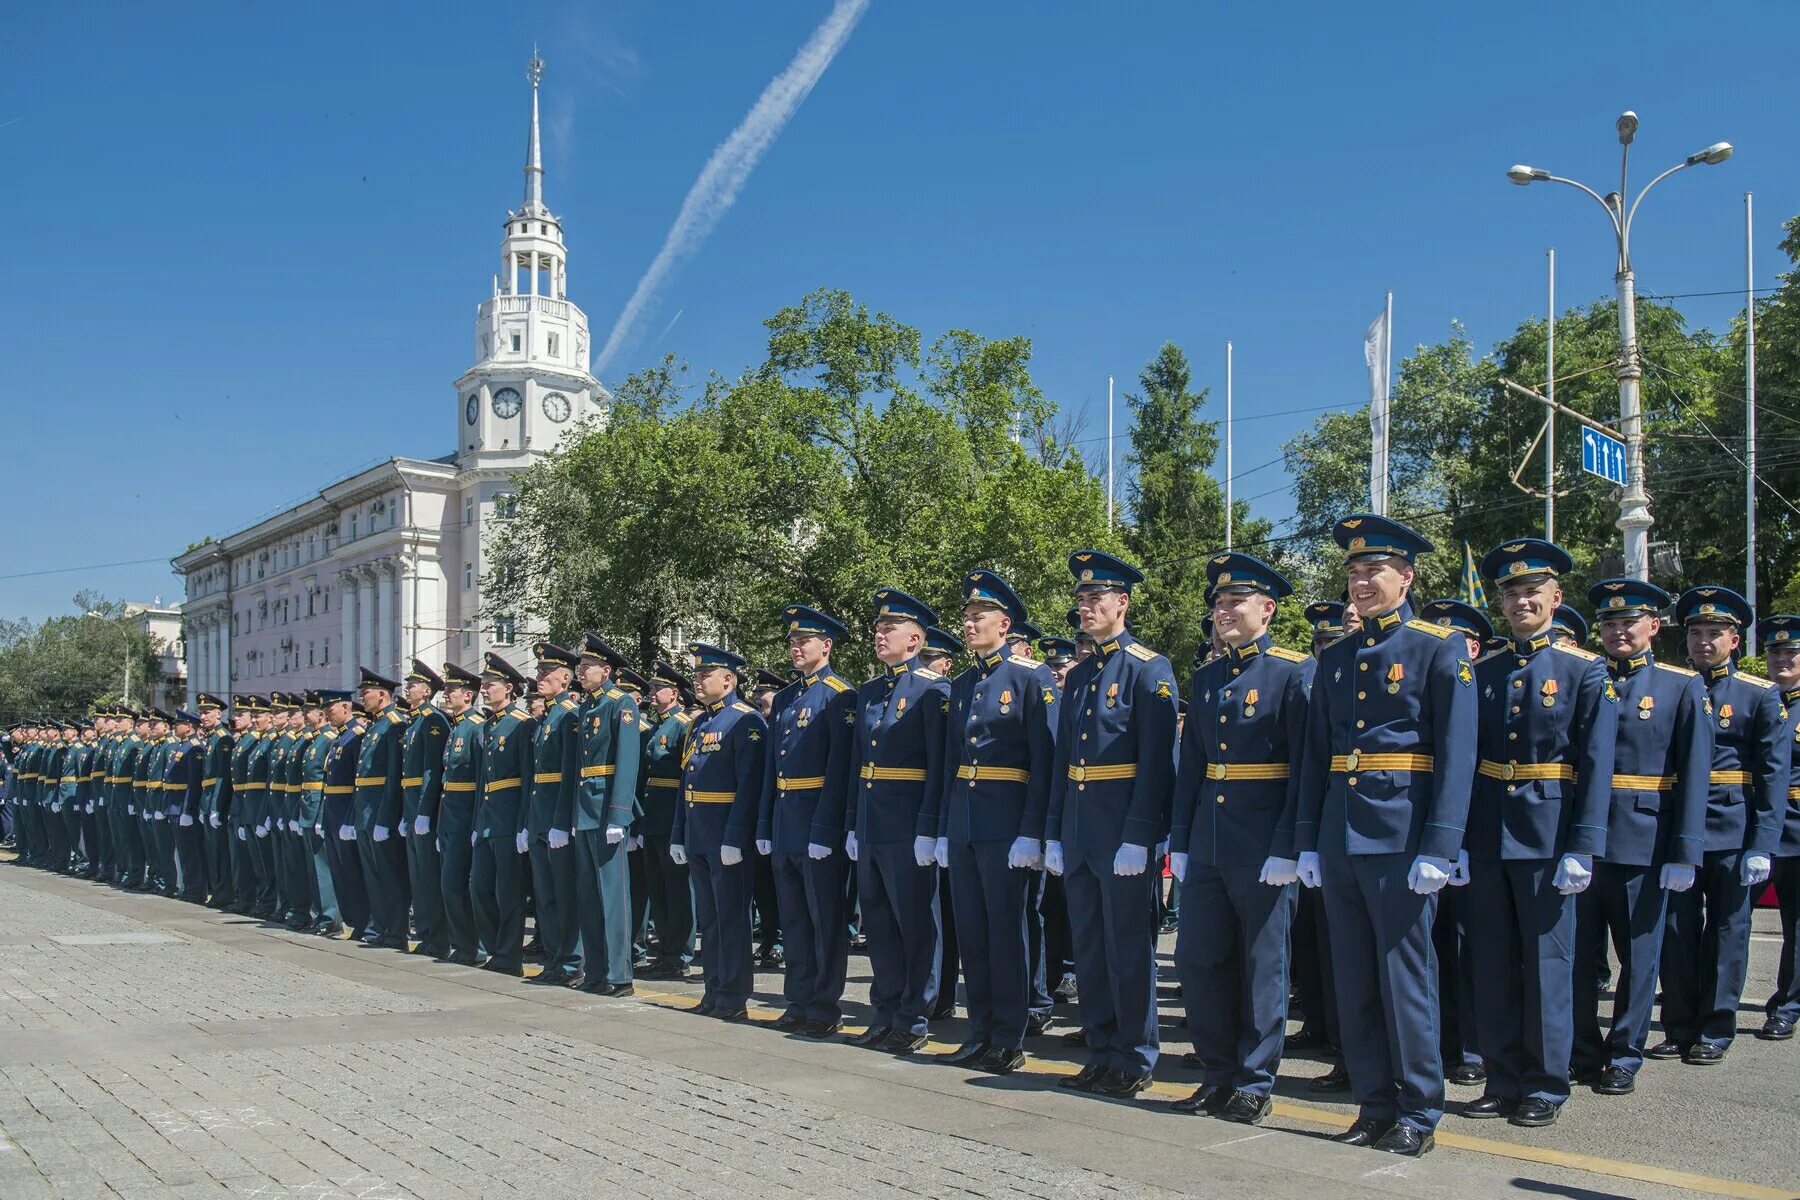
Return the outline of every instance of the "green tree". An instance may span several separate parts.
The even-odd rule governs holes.
[[[0,619],[0,725],[38,717],[68,718],[83,715],[101,703],[143,704],[162,680],[159,656],[164,648],[155,644],[124,603],[83,591],[72,598],[73,612],[38,622]],[[131,680],[131,695],[123,694],[127,671]]]

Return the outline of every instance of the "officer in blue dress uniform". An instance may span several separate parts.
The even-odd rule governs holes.
[[[370,921],[361,941],[368,946],[407,951],[410,933],[406,893],[402,882],[406,869],[403,844],[395,835],[403,807],[403,740],[406,718],[392,700],[400,685],[362,666],[358,685],[359,701],[369,721],[360,745],[353,806],[359,860],[370,901]]]
[[[1346,1068],[1361,1112],[1352,1127],[1333,1140],[1414,1157],[1431,1149],[1443,1106],[1444,1078],[1437,1026],[1436,963],[1430,934],[1438,892],[1448,881],[1461,847],[1477,756],[1477,695],[1466,640],[1450,628],[1410,619],[1414,558],[1432,549],[1430,543],[1397,521],[1359,513],[1338,522],[1333,535],[1346,554],[1351,599],[1362,620],[1357,634],[1329,646],[1319,658],[1309,711],[1296,837],[1302,883],[1324,888]]]
[[[1694,671],[1656,661],[1652,645],[1663,624],[1657,614],[1672,602],[1669,594],[1652,584],[1629,578],[1603,580],[1588,589],[1619,706],[1605,856],[1596,864],[1593,884],[1578,897],[1572,990],[1574,1010],[1573,1076],[1601,1095],[1628,1095],[1643,1061],[1654,1001],[1668,895],[1691,888],[1702,857],[1714,724],[1704,683]],[[1610,1031],[1603,1036],[1599,1020],[1600,977],[1610,943],[1619,960]]]
[[[956,984],[961,972],[960,946],[957,934],[949,868],[939,866],[937,884],[939,923],[939,943],[937,1000],[930,1014],[931,1020],[946,1020],[954,1016],[956,1005]],[[926,642],[918,657],[922,666],[952,680],[955,674],[955,658],[966,650],[961,640],[937,626],[929,626],[926,631]],[[847,913],[854,928],[856,907],[856,874],[851,870],[847,875]],[[1028,912],[1028,920],[1037,914]]]
[[[1065,686],[1046,825],[1046,868],[1063,875],[1081,995],[1080,1007],[1088,1064],[1058,1086],[1124,1099],[1147,1088],[1159,1051],[1155,986],[1156,894],[1161,878],[1150,870],[1151,850],[1165,838],[1174,784],[1177,686],[1169,660],[1136,640],[1125,628],[1131,588],[1144,579],[1140,570],[1102,551],[1078,550],[1069,557],[1081,627],[1094,641],[1094,652],[1071,670]]]
[[[532,647],[537,660],[536,692],[546,706],[533,734],[533,772],[527,782],[523,830],[530,866],[537,935],[543,948],[544,967],[532,982],[549,986],[570,986],[579,980],[578,938],[580,933],[575,892],[576,858],[571,839],[581,759],[578,705],[570,690],[580,658],[574,652],[545,640]]]
[[[1471,879],[1467,920],[1473,957],[1478,1036],[1488,1075],[1484,1096],[1463,1108],[1465,1118],[1506,1118],[1516,1126],[1535,1127],[1554,1123],[1568,1095],[1573,1028],[1571,983],[1577,895],[1591,884],[1595,858],[1605,854],[1617,725],[1617,694],[1601,657],[1549,633],[1563,594],[1558,581],[1573,565],[1562,548],[1541,539],[1523,538],[1494,547],[1481,561],[1483,575],[1498,583],[1501,607],[1511,627],[1511,645],[1475,663],[1480,710],[1480,756],[1464,841]]]
[[[1180,929],[1174,956],[1203,1083],[1174,1108],[1254,1126],[1267,1118],[1282,1054],[1289,1000],[1289,938],[1298,880],[1293,840],[1307,704],[1304,675],[1309,656],[1274,645],[1268,631],[1279,601],[1292,594],[1291,584],[1270,565],[1249,555],[1228,552],[1212,556],[1206,568],[1223,653],[1199,667],[1192,677],[1181,743],[1170,838],[1171,868],[1184,894],[1180,906],[1193,916]]]
[[[1016,651],[1011,632],[1026,623],[1026,608],[1010,584],[994,572],[979,568],[963,577],[963,633],[976,661],[951,684],[939,833],[960,923],[969,1016],[968,1039],[946,1061],[996,1074],[1008,1074],[1024,1064],[1023,1042],[1034,997],[1047,1007],[1040,926],[1033,920],[1041,889],[1044,826],[1055,756],[1054,730],[1059,714],[1057,685],[1048,667]]]
[[[369,889],[363,875],[354,810],[357,772],[366,725],[356,714],[350,690],[320,689],[319,696],[325,706],[326,718],[333,732],[326,765],[320,820],[326,841],[326,859],[341,918],[351,940],[361,940],[370,925]]]
[[[444,754],[442,792],[435,829],[440,858],[440,890],[444,903],[445,961],[474,967],[481,962],[471,897],[471,876],[476,808],[482,776],[485,717],[478,710],[475,703],[481,687],[481,676],[454,662],[444,662],[442,671],[444,712],[451,725]]]
[[[678,865],[687,864],[692,878],[704,974],[703,997],[694,1012],[734,1022],[748,1020],[746,1005],[753,985],[750,915],[751,871],[744,852],[752,844],[765,774],[768,726],[756,708],[737,699],[736,689],[743,680],[746,663],[741,656],[698,641],[688,646],[695,663],[693,687],[704,710],[689,734],[684,756],[681,787],[670,837],[669,856]]]
[[[938,999],[937,837],[943,786],[944,731],[949,703],[949,681],[920,663],[919,654],[936,614],[916,598],[889,587],[874,592],[874,649],[883,671],[861,685],[848,723],[856,735],[848,791],[846,852],[857,864],[859,898],[873,977],[869,1002],[875,1013],[868,1028],[850,1043],[896,1054],[910,1054],[926,1044],[929,1017]]]
[[[1763,1040],[1776,1041],[1792,1039],[1800,1013],[1800,975],[1796,971],[1796,946],[1800,933],[1800,859],[1800,788],[1795,785],[1791,770],[1785,819],[1775,854],[1771,877],[1777,894],[1783,942],[1779,960],[1776,986],[1765,1006],[1766,1020],[1756,1035]],[[1789,744],[1792,756],[1800,757],[1800,616],[1785,614],[1766,618],[1759,624],[1760,638],[1772,679],[1782,691],[1782,701],[1788,712]]]
[[[1006,641],[1006,649],[1009,654],[1029,658],[1033,657],[1037,642],[1043,637],[1042,631],[1028,621],[1022,621],[1009,632]]]
[[[1041,884],[1038,890],[1035,914],[1028,912],[1028,920],[1035,916],[1032,946],[1034,957],[1032,976],[1035,988],[1042,980],[1043,995],[1033,997],[1032,1012],[1027,1025],[1027,1037],[1042,1035],[1053,1022],[1052,1008],[1055,1000],[1074,997],[1073,953],[1063,878],[1045,871],[1040,873]],[[1037,642],[1039,658],[1050,670],[1058,697],[1062,695],[1070,671],[1078,660],[1078,645],[1070,638],[1043,636]],[[1060,723],[1060,713],[1053,725]]]
[[[419,941],[416,953],[437,958],[447,954],[448,942],[444,926],[444,899],[441,887],[442,866],[435,829],[442,801],[443,766],[450,725],[448,717],[432,704],[433,697],[444,688],[444,679],[426,663],[414,658],[403,682],[409,717],[403,739],[402,772],[403,806],[398,830],[403,839],[412,910]]]
[[[1783,827],[1791,765],[1791,733],[1780,693],[1772,682],[1737,671],[1735,662],[1742,631],[1753,627],[1750,603],[1729,588],[1702,585],[1685,591],[1676,602],[1676,618],[1685,626],[1688,655],[1706,682],[1715,730],[1705,829],[1705,851],[1694,888],[1670,898],[1661,962],[1664,1041],[1647,1052],[1651,1058],[1681,1058],[1691,1065],[1710,1065],[1722,1061],[1736,1033],[1736,1015],[1747,972],[1752,894],[1767,879]]]
[[[632,994],[633,945],[629,855],[626,844],[638,815],[638,779],[642,746],[640,709],[636,697],[620,686],[629,669],[622,656],[598,634],[585,633],[579,651],[578,677],[586,696],[577,713],[576,730],[579,770],[572,829],[575,852],[575,916],[581,940],[583,975],[577,986],[591,993],[620,996]]]
[[[1321,891],[1301,887],[1292,929],[1292,972],[1302,1015],[1302,1029],[1287,1039],[1286,1050],[1317,1050],[1335,1056],[1340,1043],[1335,991],[1332,985],[1330,949]],[[1346,636],[1344,601],[1320,601],[1308,605],[1302,612],[1311,630],[1310,659],[1303,669],[1304,688],[1310,698],[1320,653],[1328,646]],[[1334,1062],[1327,1074],[1307,1081],[1308,1090],[1321,1093],[1343,1091],[1349,1088],[1348,1073],[1340,1060]]]
[[[528,683],[523,675],[498,653],[488,652],[481,675],[483,696],[491,715],[483,726],[482,767],[474,823],[470,882],[471,902],[481,951],[488,956],[481,969],[521,977],[524,924],[524,877],[527,870],[524,801],[526,782],[534,776],[533,743],[537,723],[522,695]]]
[[[277,883],[274,858],[268,840],[275,797],[271,793],[273,778],[271,758],[277,734],[274,725],[276,692],[266,698],[258,697],[252,715],[252,736],[246,760],[248,802],[240,816],[237,832],[240,845],[245,849],[251,865],[253,881],[250,914],[262,918],[274,918],[277,904]],[[140,768],[155,752],[153,747],[140,761]],[[146,847],[152,844],[150,834],[145,834]]]
[[[1553,642],[1572,642],[1575,646],[1585,648],[1589,635],[1589,624],[1579,611],[1564,602],[1556,606],[1547,631]]]
[[[848,634],[841,622],[808,605],[788,605],[781,615],[792,666],[801,675],[774,696],[755,841],[759,854],[770,858],[785,952],[784,996],[787,1006],[774,1028],[821,1039],[840,1031],[848,949],[844,878],[848,863],[842,851],[844,808],[852,749],[855,690],[830,666],[830,653]]]

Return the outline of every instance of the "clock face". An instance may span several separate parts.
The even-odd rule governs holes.
[[[509,419],[518,415],[522,406],[520,394],[512,388],[503,388],[493,393],[492,404],[495,415],[503,419]]]
[[[553,392],[548,394],[543,398],[542,407],[545,414],[551,421],[560,423],[568,419],[572,411],[570,401],[564,394]]]
[[[479,407],[477,394],[471,394],[466,398],[465,411],[465,417],[468,424],[473,425],[477,422]]]

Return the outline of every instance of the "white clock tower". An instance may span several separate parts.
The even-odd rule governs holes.
[[[462,470],[506,474],[521,469],[552,448],[582,417],[605,417],[611,396],[589,371],[588,317],[567,298],[567,262],[561,223],[544,204],[538,93],[544,64],[534,53],[526,74],[532,86],[532,111],[525,169],[524,204],[507,214],[501,246],[501,269],[494,279],[492,296],[479,306],[475,334],[475,364],[456,381],[457,465]]]

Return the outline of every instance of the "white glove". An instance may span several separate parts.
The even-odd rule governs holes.
[[[1154,858],[1159,861],[1169,853],[1170,840],[1166,837],[1157,843],[1154,849]]]
[[[158,809],[153,814],[153,819],[157,821],[162,821],[167,819],[167,815],[165,811]]]
[[[948,869],[949,854],[948,837],[940,837],[935,839],[934,850],[934,859],[937,866],[944,869]]]
[[[1042,843],[1037,839],[1020,835],[1011,845],[1008,856],[1008,866],[1012,869],[1041,869],[1043,856]]]
[[[1266,860],[1259,875],[1259,882],[1276,887],[1281,887],[1297,882],[1299,878],[1296,860],[1271,855]]]
[[[1045,868],[1050,874],[1061,876],[1064,871],[1064,854],[1062,844],[1058,841],[1046,841],[1044,856]]]
[[[377,825],[373,827],[372,836],[373,842],[382,843],[389,839],[391,832],[389,828],[385,826]]]
[[[266,822],[257,826],[254,831],[256,836],[260,839],[268,837],[269,827]]]
[[[623,827],[615,825],[607,825],[605,829],[605,840],[608,845],[617,845],[626,840],[626,833]]]
[[[238,840],[243,841],[247,841],[247,833],[244,827],[240,826],[236,829]]]
[[[1452,868],[1448,886],[1455,887],[1466,886],[1472,882],[1472,877],[1470,873],[1470,859],[1466,849],[1460,851],[1457,859]]]
[[[737,847],[729,845],[721,845],[719,849],[719,861],[725,866],[732,866],[740,864],[743,860],[743,851]]]
[[[477,846],[479,839],[479,833],[472,831],[470,837],[470,844],[472,849]]]
[[[50,807],[51,812],[54,814],[60,814],[62,810],[62,805],[59,803],[53,803]]]
[[[569,843],[570,838],[568,832],[551,827],[547,834],[547,842],[549,849],[554,850],[565,848]]]
[[[1123,842],[1116,854],[1113,869],[1115,876],[1135,876],[1143,873],[1148,863],[1148,847]]]
[[[935,853],[936,839],[929,836],[916,836],[913,843],[913,851],[916,865],[922,868],[932,865],[935,860]]]
[[[632,852],[641,851],[644,845],[644,838],[640,835],[633,835],[626,840],[627,851]]]
[[[416,835],[425,836],[431,834],[431,817],[427,814],[421,813],[416,816],[413,825],[413,831]]]
[[[686,865],[687,861],[687,857],[684,846],[680,844],[671,844],[668,851],[670,859],[677,865]]]
[[[522,829],[517,832],[515,839],[515,849],[517,854],[523,854],[527,853],[529,835],[527,830]]]
[[[758,854],[764,856],[770,856],[772,853],[772,841],[768,839],[756,839],[755,846]]]
[[[1170,871],[1179,883],[1184,883],[1189,864],[1189,855],[1185,852],[1174,852],[1170,854]]]
[[[1317,851],[1306,851],[1300,853],[1297,860],[1297,875],[1301,883],[1307,888],[1316,889],[1322,885],[1322,861]]]
[[[1665,890],[1679,893],[1690,889],[1696,881],[1697,873],[1695,866],[1685,864],[1665,863],[1660,871],[1660,886]]]
[[[833,851],[829,845],[809,842],[807,849],[809,859],[816,860],[823,860],[829,857]]]
[[[856,862],[858,858],[858,845],[856,835],[853,830],[846,833],[845,850],[847,858],[852,862]]]
[[[398,836],[403,839],[407,837],[409,832],[410,827],[403,817],[401,821],[395,830]]]
[[[298,819],[288,821],[290,830],[293,834],[298,835],[302,832],[301,824]]]
[[[135,816],[136,814],[136,809],[134,804],[128,804],[127,809],[128,815]]]
[[[1431,895],[1442,889],[1448,882],[1451,866],[1448,860],[1431,856],[1419,855],[1409,870],[1408,886],[1417,895]]]
[[[1752,853],[1744,857],[1741,866],[1741,880],[1746,887],[1757,887],[1769,879],[1771,872],[1770,858],[1764,853]]]
[[[186,813],[182,813],[179,818],[179,825],[184,828],[193,826],[194,820],[193,816]]]
[[[321,824],[315,824],[312,831],[315,837],[323,837],[324,831]]]
[[[1561,857],[1552,882],[1560,894],[1567,896],[1579,894],[1588,887],[1592,879],[1592,859],[1590,855],[1566,854]]]
[[[222,821],[219,813],[215,811],[207,815],[211,828],[218,829],[222,827]]]
[[[350,824],[344,824],[339,827],[338,834],[339,841],[352,842],[356,840],[356,832],[354,826]]]

